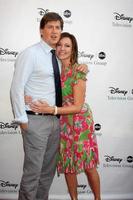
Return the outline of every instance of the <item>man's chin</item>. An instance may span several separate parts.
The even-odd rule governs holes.
[[[56,45],[58,41],[59,40],[55,40],[50,44],[55,47],[56,47]]]

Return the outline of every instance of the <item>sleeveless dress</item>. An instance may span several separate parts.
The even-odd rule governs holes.
[[[88,104],[84,103],[84,105],[80,113],[75,114],[71,114],[61,115],[60,120],[61,129],[60,138],[60,143],[59,150],[57,158],[57,170],[58,174],[63,173],[75,173],[77,174],[85,171],[85,169],[88,169],[96,167],[99,162],[98,155],[98,149],[97,144],[96,137],[94,134],[94,125],[92,113],[90,108]],[[65,72],[61,77],[62,88],[63,102],[63,106],[68,106],[72,104],[74,100],[73,95],[73,88],[75,84],[79,81],[77,80],[82,79],[86,81],[86,74],[79,72],[78,73],[75,69],[75,65],[71,66],[73,67],[68,67]]]

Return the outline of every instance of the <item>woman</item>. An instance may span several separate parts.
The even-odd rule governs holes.
[[[85,99],[86,81],[86,75],[82,72],[77,72],[75,68],[77,67],[78,63],[77,59],[78,57],[78,49],[77,42],[74,36],[66,32],[63,32],[56,48],[56,53],[62,64],[61,80],[62,84],[63,107],[50,106],[43,102],[42,101],[34,103],[31,103],[31,108],[34,112],[41,113],[48,113],[56,115],[60,114],[61,133],[60,140],[60,145],[58,158],[57,169],[59,174],[64,173],[69,192],[72,200],[77,200],[77,173],[85,172],[89,183],[95,198],[95,200],[100,200],[100,182],[98,173],[96,169],[98,162],[98,149],[93,127],[94,124],[92,114],[88,104],[84,103]]]

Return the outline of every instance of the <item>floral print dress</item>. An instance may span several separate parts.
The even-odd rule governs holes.
[[[71,114],[61,115],[60,120],[61,129],[60,142],[59,152],[57,158],[57,168],[58,174],[63,173],[77,173],[77,174],[82,172],[86,170],[84,169],[89,169],[97,166],[98,160],[98,150],[96,138],[94,134],[94,124],[91,110],[88,104],[85,103],[80,113],[75,114]],[[73,104],[74,100],[73,95],[73,88],[75,84],[79,81],[77,80],[82,79],[86,81],[86,76],[85,74],[80,72],[76,72],[75,67],[75,65],[71,66],[73,67],[68,67],[65,73],[61,76],[62,88],[63,102],[63,106],[68,106],[72,104]]]

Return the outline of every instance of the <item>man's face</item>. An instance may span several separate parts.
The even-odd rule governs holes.
[[[40,31],[42,38],[47,44],[53,48],[55,48],[57,43],[59,40],[61,33],[62,29],[61,31],[61,26],[60,21],[49,21],[44,27],[43,29],[40,29]]]

